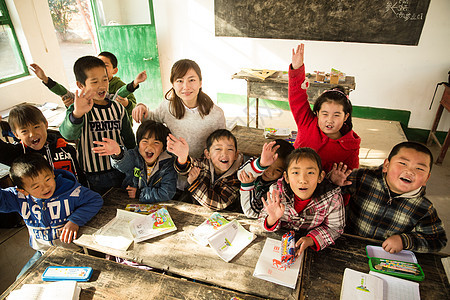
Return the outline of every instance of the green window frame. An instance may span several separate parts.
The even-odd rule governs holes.
[[[16,71],[6,75],[2,73],[0,75],[0,83],[2,83],[22,77],[29,75],[29,72],[23,55],[22,50],[17,38],[12,21],[8,12],[5,0],[0,0],[0,34],[3,32],[3,36],[0,35],[1,40],[2,39],[4,40],[0,42],[8,43],[12,50],[14,58],[16,63],[17,69]],[[0,53],[3,52],[1,48],[5,49],[3,45],[0,49]]]

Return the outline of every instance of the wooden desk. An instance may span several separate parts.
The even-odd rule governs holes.
[[[435,134],[440,120],[443,112],[444,108],[450,113],[450,86],[445,85],[445,89],[438,109],[428,138],[427,143],[429,145],[434,141],[438,145],[441,150],[437,159],[436,160],[436,164],[442,164],[449,146],[450,144],[450,129],[449,129],[443,144],[441,145]]]
[[[249,108],[250,110],[250,98],[256,98],[256,114],[255,127],[258,128],[258,118],[259,98],[271,100],[288,101],[288,72],[278,71],[264,80],[259,79],[241,71],[232,75],[232,79],[245,79],[247,82],[247,127],[249,127],[250,119]],[[326,90],[331,89],[338,85],[327,83],[315,82],[315,76],[308,73],[306,78],[309,82],[309,88],[307,89],[308,99],[312,102]],[[343,86],[348,95],[356,86],[354,76],[346,76],[345,82],[339,82],[339,85]]]
[[[89,266],[93,268],[93,274],[91,278],[88,282],[79,282],[78,286],[82,288],[79,300],[93,299],[221,299],[228,300],[234,297],[239,297],[243,299],[262,299],[237,292],[226,290],[220,288],[178,278],[151,271],[143,270],[128,266],[104,259],[78,253],[66,249],[53,247],[44,254],[35,265],[9,287],[0,297],[2,299],[9,295],[14,289],[19,289],[25,284],[43,284],[41,277],[45,269],[49,266]]]
[[[300,299],[315,299],[322,300],[339,299],[344,270],[348,268],[367,273],[370,271],[365,250],[365,245],[381,245],[380,241],[344,234],[337,240],[335,245],[329,247],[319,252],[313,251],[307,251],[305,259],[301,287],[301,292]],[[450,299],[450,286],[440,258],[447,256],[439,254],[427,254],[415,253],[416,257],[424,272],[425,276],[425,280],[419,283],[420,295],[422,300],[431,299]]]
[[[257,220],[245,218],[244,214],[221,212],[229,221],[236,219],[248,230],[254,232],[258,237],[229,263],[224,262],[210,247],[199,246],[187,234],[192,231],[214,212],[201,206],[173,201],[164,202],[177,228],[177,231],[151,239],[145,242],[134,244],[126,252],[99,245],[95,242],[92,234],[115,216],[117,208],[123,208],[129,203],[136,203],[136,200],[131,201],[128,197],[126,192],[118,189],[113,189],[104,196],[104,205],[97,216],[81,228],[81,237],[74,243],[85,248],[120,257],[145,264],[171,274],[185,278],[248,294],[253,296],[274,299],[298,299],[300,284],[299,280],[295,290],[256,278],[252,276],[257,261],[264,245],[266,236],[281,240],[281,233],[263,233]]]

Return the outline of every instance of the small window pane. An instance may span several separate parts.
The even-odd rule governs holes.
[[[96,4],[98,12],[99,22],[101,26],[133,25],[146,24],[151,24],[150,13],[149,0],[131,0],[127,1],[113,0],[93,0]]]
[[[17,46],[13,35],[11,29],[9,25],[2,25],[0,28],[0,78],[3,79],[3,78],[16,76],[24,73],[21,57],[17,50]]]

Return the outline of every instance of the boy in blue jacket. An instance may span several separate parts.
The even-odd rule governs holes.
[[[151,120],[147,120],[140,125],[136,133],[137,147],[126,151],[124,147],[120,147],[116,141],[107,138],[103,138],[103,142],[95,141],[93,142],[99,146],[93,148],[93,151],[101,156],[111,155],[111,165],[126,175],[122,185],[128,192],[129,198],[138,198],[141,203],[153,203],[171,200],[174,196],[176,191],[177,173],[174,168],[174,158],[166,151],[167,137],[171,131],[164,124]]]
[[[30,234],[30,246],[37,251],[36,253],[24,267],[18,276],[22,275],[46,250],[63,242],[68,244],[77,238],[78,229],[92,218],[102,207],[103,201],[100,195],[79,184],[73,174],[61,169],[53,169],[44,157],[38,154],[25,154],[16,159],[11,165],[10,176],[16,186],[0,190],[0,212],[17,212],[22,216]]]

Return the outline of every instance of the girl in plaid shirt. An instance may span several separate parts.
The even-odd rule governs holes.
[[[296,255],[300,255],[308,246],[318,251],[333,243],[342,234],[345,224],[345,215],[342,197],[340,188],[330,183],[325,177],[325,173],[322,169],[321,158],[312,148],[298,148],[289,155],[286,161],[287,168],[282,178],[271,187],[272,193],[268,192],[267,201],[263,200],[264,208],[259,217],[266,231],[274,231],[280,228],[293,229],[300,232],[302,236],[296,243],[297,250]]]

